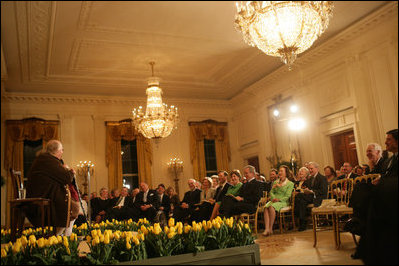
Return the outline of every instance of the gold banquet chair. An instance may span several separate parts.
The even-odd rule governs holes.
[[[285,229],[287,232],[287,227],[285,222],[285,218],[291,216],[291,218],[293,226],[293,230],[295,230],[295,219],[294,215],[295,203],[295,197],[296,193],[294,189],[290,198],[290,205],[283,208],[278,212],[279,222],[280,233],[282,233],[283,229],[283,224]]]
[[[336,204],[339,205],[348,205],[350,197],[352,192],[353,184],[353,179],[349,178],[350,179],[342,179],[333,181],[330,186],[331,186],[331,199],[336,199]]]
[[[247,213],[243,213],[238,216],[238,220],[240,220],[244,223],[247,223],[250,227],[252,222],[254,224],[254,228],[255,234],[257,234],[258,220],[258,215],[259,213],[263,213],[265,205],[266,205],[267,201],[267,197],[263,197],[259,200],[257,208],[255,213],[251,214]]]

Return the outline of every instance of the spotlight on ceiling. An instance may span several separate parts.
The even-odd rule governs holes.
[[[276,108],[273,112],[273,115],[276,117],[278,117],[280,113]]]

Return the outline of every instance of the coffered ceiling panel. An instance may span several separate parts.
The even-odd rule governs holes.
[[[166,98],[230,99],[255,82],[271,73],[283,65],[278,58],[264,55],[261,51],[245,44],[240,33],[235,30],[233,24],[235,13],[234,2],[225,1],[199,2],[129,1],[1,1],[1,23],[2,47],[7,68],[7,78],[5,82],[6,92],[99,95],[145,97],[146,80],[151,74],[149,62],[155,61],[155,75],[161,77],[161,84]],[[336,2],[331,25],[313,47],[319,46],[360,19],[384,5],[388,1],[371,1],[365,2],[343,1]]]

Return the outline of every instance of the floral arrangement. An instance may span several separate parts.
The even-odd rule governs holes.
[[[120,222],[115,220],[92,225],[89,231],[86,223],[74,228],[71,237],[52,236],[48,238],[41,237],[37,239],[34,232],[44,232],[40,229],[29,230],[13,243],[9,242],[1,250],[1,265],[14,264],[18,265],[27,264],[113,264],[123,261],[135,261],[150,258],[174,255],[240,246],[254,244],[254,238],[248,225],[241,222],[236,222],[232,217],[228,219],[217,217],[215,220],[198,223],[194,222],[190,225],[184,225],[180,222],[176,223],[174,219],[170,218],[167,225],[162,228],[159,223],[151,224],[144,220],[134,222],[130,220]],[[81,240],[85,240],[90,250],[79,254],[78,246]]]

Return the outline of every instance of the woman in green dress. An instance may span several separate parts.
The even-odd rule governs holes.
[[[266,204],[264,212],[265,230],[262,235],[267,236],[273,234],[273,225],[275,220],[276,212],[280,211],[280,209],[289,205],[289,200],[291,196],[292,192],[294,188],[294,183],[288,180],[288,178],[292,178],[292,174],[290,170],[287,166],[283,165],[279,167],[279,179],[273,182],[272,188],[270,192],[270,201]]]
[[[242,185],[241,181],[242,177],[240,171],[238,170],[233,170],[230,174],[230,185],[228,188],[224,197],[233,197],[237,196]],[[212,220],[217,217],[220,213],[219,212],[220,207],[222,203],[221,201],[217,201],[219,202],[215,202],[214,208],[210,220]]]

